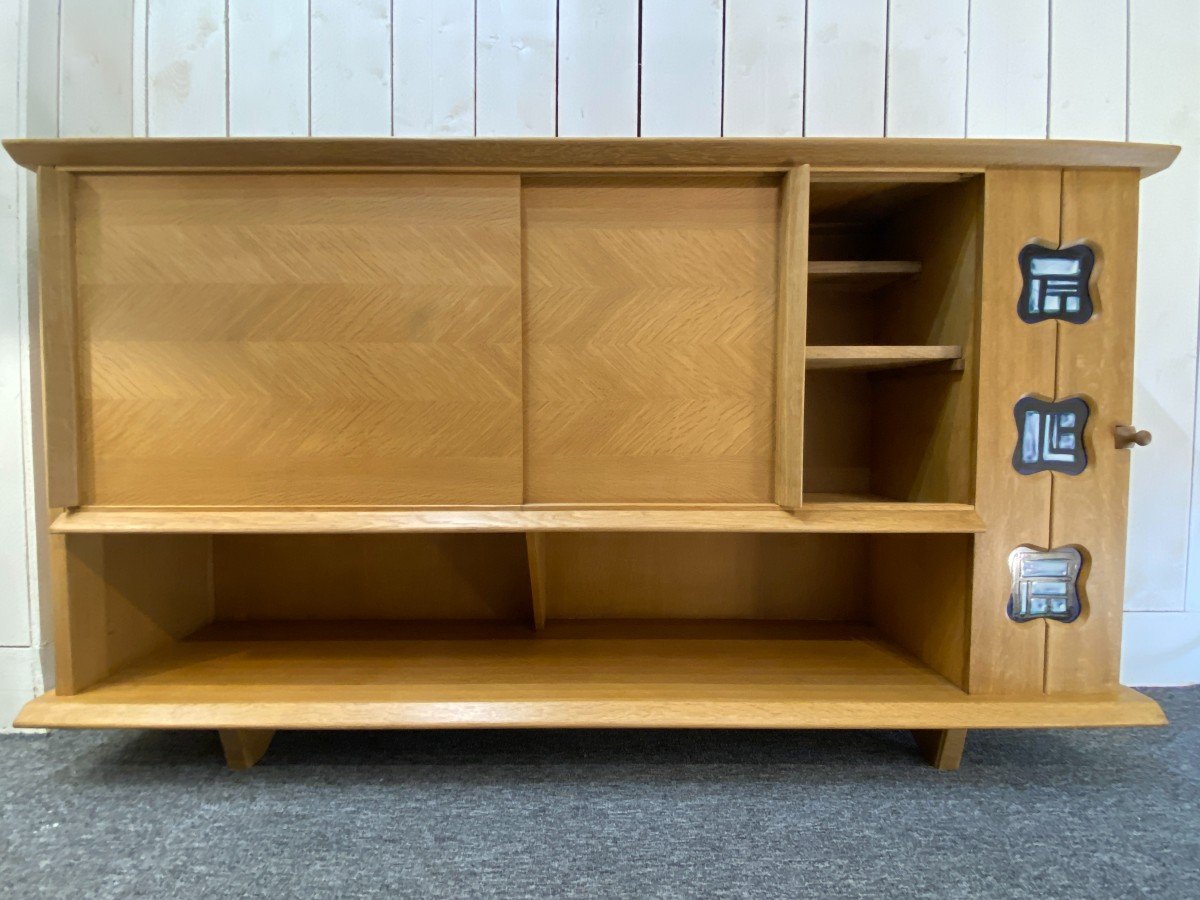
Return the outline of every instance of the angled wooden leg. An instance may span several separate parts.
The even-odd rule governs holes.
[[[967,734],[967,729],[934,729],[930,730],[913,730],[912,734],[921,753],[932,766],[943,771],[953,771],[959,768]]]
[[[235,770],[246,770],[255,765],[265,753],[276,731],[269,729],[220,729],[219,734],[228,766]]]

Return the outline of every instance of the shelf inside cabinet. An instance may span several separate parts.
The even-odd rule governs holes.
[[[1043,696],[987,698],[968,694],[866,626],[833,623],[600,621],[552,622],[540,634],[519,623],[311,622],[219,622],[119,670],[97,685],[69,697],[49,693],[26,706],[16,724],[25,727],[251,728],[536,727],[823,727],[917,728],[1159,724],[1163,715],[1154,702],[1124,688],[1088,698]]]
[[[835,346],[809,345],[806,350],[806,369],[833,369],[867,371],[949,363],[952,367],[961,366],[963,350],[959,345],[927,345],[905,346],[873,345],[839,345]]]
[[[913,261],[857,260],[835,260],[831,261],[809,261],[808,266],[809,286],[819,286],[859,292],[868,292],[880,289],[900,280],[910,278],[920,273],[922,263]]]
[[[963,503],[901,503],[832,499],[788,512],[771,503],[753,506],[594,507],[391,509],[83,508],[62,513],[50,526],[54,533],[229,534],[333,534],[337,533],[602,531],[685,532],[763,532],[972,533],[984,530],[982,521],[972,505]]]

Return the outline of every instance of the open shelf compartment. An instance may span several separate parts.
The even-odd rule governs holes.
[[[1124,689],[1090,697],[976,697],[965,691],[969,537],[961,535],[580,534],[547,534],[534,543],[519,535],[70,535],[63,550],[73,594],[60,670],[60,689],[29,703],[17,724],[33,727],[345,728],[542,726],[787,727],[945,728],[1158,723],[1162,716],[1153,702]]]

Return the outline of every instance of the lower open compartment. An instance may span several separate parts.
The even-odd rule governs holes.
[[[963,728],[1019,726],[1156,724],[1162,717],[1154,703],[1127,689],[1101,696],[979,697],[965,691],[971,535],[555,533],[527,541],[525,534],[285,535],[68,535],[55,548],[70,595],[61,601],[59,690],[29,703],[17,724],[48,727],[182,727],[240,729],[542,726]]]

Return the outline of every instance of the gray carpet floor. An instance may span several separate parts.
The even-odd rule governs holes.
[[[940,774],[919,760],[908,734],[887,732],[571,732],[283,733],[257,768],[241,774],[225,770],[213,732],[103,732],[0,736],[0,893],[6,896],[139,897],[573,896],[974,897],[1200,898],[1200,688],[1153,690],[1173,721],[1165,730],[971,732],[962,771]]]

